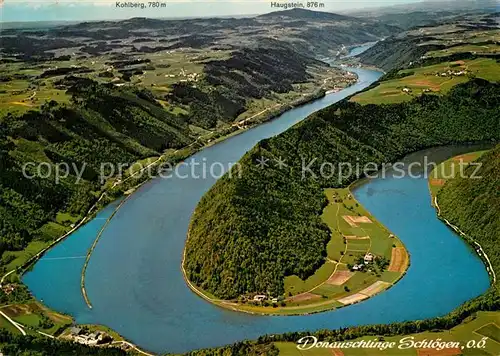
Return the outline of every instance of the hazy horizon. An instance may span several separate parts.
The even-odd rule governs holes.
[[[125,1],[103,0],[86,1],[56,0],[48,4],[46,0],[33,0],[29,1],[15,0],[4,0],[1,18],[1,23],[32,22],[72,22],[127,19],[133,17],[162,18],[172,19],[177,18],[216,17],[243,17],[283,10],[285,9],[277,7],[272,7],[270,3],[290,3],[289,1],[277,0],[251,0],[220,1],[192,0],[158,1],[166,6],[161,8],[148,8],[148,0]],[[459,1],[421,0],[352,0],[348,2],[341,0],[329,0],[320,2],[325,7],[308,9],[310,10],[342,13],[393,7],[400,5],[405,5],[425,7],[447,2],[452,6],[459,4],[474,6],[498,6],[498,2],[490,0],[463,0]],[[146,3],[145,9],[138,8],[118,7],[116,3]],[[306,4],[307,1],[296,0],[291,2],[298,2]],[[438,9],[446,10],[446,7]]]
[[[239,16],[248,16],[283,10],[282,8],[272,7],[271,2],[284,3],[285,1],[260,0],[254,1],[245,0],[235,1],[216,1],[194,0],[158,1],[166,4],[166,8],[147,8],[148,0],[128,1],[118,1],[118,3],[146,3],[146,9],[134,8],[121,8],[116,6],[117,0],[77,1],[59,0],[49,4],[44,0],[21,1],[17,0],[5,0],[2,10],[1,22],[62,21],[116,20],[134,17],[169,18],[214,17]],[[308,8],[312,10],[334,12],[345,12],[351,10],[360,10],[391,6],[424,3],[430,0],[352,0],[348,2],[336,0],[317,1],[325,6],[321,8]],[[306,1],[297,0],[292,2],[301,2],[306,3]]]

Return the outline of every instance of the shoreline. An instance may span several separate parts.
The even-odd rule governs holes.
[[[442,215],[441,210],[438,204],[438,191],[434,194],[431,187],[432,172],[431,170],[431,176],[427,180],[427,185],[431,200],[431,206],[435,209],[437,217],[440,220],[457,235],[465,242],[471,247],[472,247],[479,258],[483,263],[490,278],[491,285],[495,285],[497,283],[497,279],[495,271],[488,256],[480,244],[461,230],[459,227],[453,224]],[[445,160],[438,165],[435,169],[436,169],[449,160]],[[471,151],[468,153],[473,153],[478,151]],[[454,157],[449,158],[453,159]]]
[[[253,308],[268,308],[263,306],[249,306],[240,304],[229,300],[215,299],[211,298],[206,292],[191,282],[187,276],[185,268],[186,247],[191,227],[192,219],[188,228],[188,232],[183,251],[183,257],[181,263],[181,269],[184,280],[188,287],[197,295],[206,301],[223,309],[255,315],[268,316],[298,316],[315,314],[344,308],[367,301],[380,294],[394,287],[406,274],[411,265],[411,257],[409,252],[401,239],[395,235],[392,235],[399,241],[406,252],[407,260],[404,271],[402,271],[400,276],[383,289],[367,298],[357,301],[339,306],[338,301],[334,299],[302,306],[280,307],[283,312],[267,312],[250,310]],[[387,227],[378,221],[353,195],[352,190],[356,186],[364,183],[365,178],[361,178],[350,184],[346,187],[353,200],[361,206],[382,228],[388,231]],[[342,297],[348,297],[360,293],[357,291]],[[293,309],[302,310],[306,311],[293,313]],[[314,287],[315,288],[326,282],[325,281]],[[313,310],[307,311],[308,307]]]
[[[108,217],[105,223],[101,228],[96,237],[93,243],[87,253],[83,268],[81,274],[81,289],[83,297],[89,309],[92,309],[92,305],[88,296],[85,286],[85,277],[88,264],[90,260],[92,254],[102,234],[112,219],[121,207],[130,198],[131,194],[125,197],[118,205],[114,210],[112,214]]]

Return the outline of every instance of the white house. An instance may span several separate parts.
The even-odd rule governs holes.
[[[265,295],[255,295],[253,299],[253,301],[255,301],[259,302],[263,301],[268,297]]]

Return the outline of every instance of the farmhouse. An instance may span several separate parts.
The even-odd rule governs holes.
[[[6,284],[8,285],[2,286],[2,288],[3,292],[7,295],[8,295],[14,291],[15,289],[15,285],[11,284]]]
[[[364,269],[364,265],[362,264],[356,264],[351,268],[355,271],[360,271]]]
[[[367,264],[371,262],[373,262],[374,258],[374,255],[371,253],[367,253],[364,257],[364,263]]]

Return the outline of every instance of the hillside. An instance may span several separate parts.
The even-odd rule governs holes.
[[[53,26],[5,29],[0,36],[0,169],[0,272],[5,273],[24,264],[28,258],[68,231],[83,217],[104,191],[108,191],[104,203],[144,180],[141,176],[127,182],[128,186],[116,184],[136,166],[162,161],[176,162],[200,148],[235,132],[264,121],[289,108],[324,95],[325,91],[350,86],[355,78],[316,59],[319,54],[330,55],[349,45],[372,41],[397,32],[398,28],[371,20],[303,10],[272,13],[266,16],[242,18],[206,18],[183,20],[152,19],[137,17],[119,21],[103,21],[54,24]],[[39,177],[38,166],[52,171]],[[56,182],[56,168],[65,178]],[[119,171],[118,165],[124,166],[125,173]]]
[[[344,186],[357,178],[352,174],[339,180],[337,176],[321,177],[319,163],[311,168],[313,173],[303,177],[301,163],[317,157],[319,162],[383,163],[392,161],[408,153],[425,147],[455,143],[488,140],[500,141],[500,119],[495,99],[500,95],[500,85],[476,79],[456,86],[445,96],[424,95],[405,103],[385,105],[362,105],[344,101],[318,112],[279,136],[261,142],[241,159],[243,175],[239,180],[224,177],[215,184],[200,202],[193,217],[186,246],[185,268],[189,279],[196,285],[220,298],[227,299],[254,292],[266,292],[272,295],[282,295],[284,290],[283,282],[285,277],[293,274],[305,279],[324,263],[325,249],[330,234],[319,216],[326,203],[322,188]],[[272,160],[283,159],[288,166],[279,168],[271,164],[263,170],[255,164],[262,157]]]
[[[437,197],[442,216],[458,227],[466,234],[482,245],[490,260],[497,276],[500,275],[500,251],[498,247],[500,239],[500,144],[479,158],[477,162],[482,166],[475,172],[477,166],[471,165],[465,171],[465,176],[449,180],[439,192]],[[472,175],[483,178],[474,179]]]
[[[347,21],[345,20],[354,21],[358,20],[354,17],[337,14],[329,12],[319,11],[314,11],[297,8],[293,9],[280,11],[275,11],[258,16],[258,18],[266,18],[281,19],[285,18],[294,19],[323,20],[336,21]]]
[[[194,141],[189,132],[187,124],[162,109],[154,100],[148,99],[144,92],[121,91],[94,83],[82,83],[78,81],[68,86],[72,94],[72,104],[61,104],[51,101],[43,105],[39,111],[30,111],[21,115],[6,115],[0,122],[0,160],[1,164],[0,185],[0,233],[1,237],[0,252],[23,249],[32,240],[50,241],[62,233],[69,224],[83,215],[95,201],[97,192],[101,190],[101,174],[109,174],[109,164],[130,164],[137,160],[156,155],[166,149],[182,147]],[[56,182],[57,166],[63,179]],[[41,178],[37,173],[38,167],[45,167]],[[63,213],[67,216],[61,219],[57,218],[57,213]]]
[[[416,27],[389,37],[358,56],[361,62],[381,68],[387,71],[394,69],[414,68],[432,63],[433,52],[442,51],[442,55],[447,55],[456,60],[497,53],[499,23],[497,14],[472,14],[459,16],[455,15],[445,21],[438,24]],[[462,54],[457,56],[450,56],[458,53]]]

